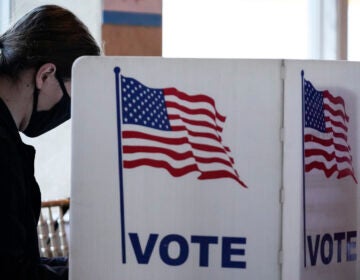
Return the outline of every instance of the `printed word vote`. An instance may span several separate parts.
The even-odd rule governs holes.
[[[130,240],[138,263],[141,264],[148,264],[153,253],[155,247],[157,244],[161,261],[169,266],[179,266],[184,264],[188,258],[190,249],[198,247],[199,253],[199,267],[208,267],[209,265],[210,253],[212,252],[211,247],[216,246],[219,242],[219,238],[215,236],[192,235],[188,241],[184,236],[177,234],[170,234],[165,236],[159,240],[159,234],[151,233],[146,242],[140,241],[138,233],[129,233]],[[245,256],[245,249],[243,248],[246,244],[246,238],[242,237],[221,237],[221,267],[228,268],[233,268],[246,269],[246,262],[240,259]],[[179,253],[174,256],[170,255],[170,246],[176,245],[179,249]],[[146,244],[142,248],[141,244]]]
[[[357,231],[349,231],[347,232],[339,232],[332,234],[328,233],[322,234],[318,234],[314,236],[307,236],[307,243],[311,266],[316,266],[320,254],[320,259],[323,264],[328,265],[333,261],[338,263],[356,261],[357,257],[356,250],[356,243]],[[346,253],[346,257],[343,257],[343,253]]]

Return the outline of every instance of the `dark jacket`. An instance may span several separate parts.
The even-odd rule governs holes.
[[[35,279],[67,279],[65,278],[58,278],[57,273],[46,265],[41,265],[38,246],[37,227],[41,206],[41,196],[39,187],[34,176],[34,165],[35,149],[31,146],[24,144],[22,141],[15,123],[10,112],[3,101],[0,98],[0,196],[1,200],[0,205],[0,279]],[[6,274],[7,278],[3,278]]]

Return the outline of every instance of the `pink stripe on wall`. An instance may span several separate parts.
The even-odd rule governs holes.
[[[142,13],[146,13],[161,14],[162,12],[162,0],[103,0],[103,9],[109,11],[135,12]]]

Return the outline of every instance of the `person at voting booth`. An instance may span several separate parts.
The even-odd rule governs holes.
[[[84,24],[70,11],[54,5],[46,5],[34,9],[25,15],[0,37],[0,201],[0,279],[68,279],[66,260],[48,260],[40,259],[38,246],[37,227],[41,204],[41,196],[39,187],[34,176],[34,161],[35,151],[33,147],[23,143],[20,136],[19,131],[30,137],[36,137],[52,129],[70,118],[70,91],[71,68],[75,59],[84,55],[100,55],[100,49]]]

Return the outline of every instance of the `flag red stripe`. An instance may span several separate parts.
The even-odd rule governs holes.
[[[317,137],[313,135],[306,134],[304,138],[305,142],[314,142],[322,145],[328,147],[333,145],[335,149],[344,152],[349,152],[349,148],[346,146],[340,144],[334,143],[334,139],[333,138],[329,139],[322,139]]]
[[[215,157],[206,158],[197,156],[195,156],[195,158],[197,162],[210,164],[211,163],[220,163],[222,164],[230,167],[233,168],[233,166],[234,160],[231,158],[230,157],[228,162],[227,160],[221,158]]]
[[[331,168],[327,168],[325,164],[323,162],[313,161],[310,163],[305,165],[305,171],[308,172],[312,170],[313,169],[318,169],[324,171],[326,177],[330,177],[334,172],[338,171],[337,166],[336,164],[332,165],[332,167]]]
[[[195,109],[190,108],[186,107],[174,102],[170,101],[166,101],[166,106],[169,108],[173,108],[181,111],[187,114],[194,115],[205,115],[212,119],[215,123],[217,122],[216,117],[213,112],[210,111],[206,109],[201,108]]]
[[[191,146],[195,149],[208,152],[218,152],[227,154],[226,153],[226,148],[224,147],[222,148],[209,145],[205,144],[191,143]]]
[[[189,135],[193,136],[194,137],[198,137],[209,138],[217,141],[220,142],[222,141],[222,139],[219,135],[206,132],[198,132],[187,129],[185,126],[172,126],[172,131],[188,131]]]
[[[327,110],[331,115],[336,116],[340,116],[343,120],[347,122],[349,121],[348,116],[346,116],[343,110],[335,110],[328,104],[324,104],[323,107],[324,105],[324,110]]]
[[[145,139],[155,141],[161,143],[173,145],[176,145],[189,144],[195,149],[208,152],[218,152],[226,154],[228,154],[226,152],[230,149],[227,147],[218,147],[205,144],[191,143],[187,137],[171,138],[167,138],[159,136],[156,136],[149,134],[141,132],[133,131],[123,131],[123,138],[134,139]]]
[[[206,127],[214,130],[220,132],[222,132],[222,127],[218,126],[206,121],[201,121],[185,118],[177,114],[168,114],[168,117],[170,121],[173,120],[182,120],[183,122],[191,125],[200,126]]]
[[[323,97],[327,99],[332,103],[336,105],[341,104],[343,106],[345,114],[347,119],[349,118],[346,113],[345,110],[345,103],[342,97],[338,96],[339,97],[334,97],[333,94],[332,96],[328,90],[324,90],[326,91],[323,91]]]
[[[203,144],[191,143],[187,137],[171,138],[167,138],[153,135],[142,132],[134,131],[123,131],[123,138],[134,139],[145,139],[154,141],[165,144],[176,145],[189,144],[193,148],[201,151],[210,152],[217,152],[227,154],[226,152],[230,152],[228,147],[217,147],[209,145]]]
[[[200,172],[196,164],[189,165],[181,168],[176,168],[172,166],[166,161],[150,159],[145,158],[145,159],[134,160],[132,161],[125,160],[123,161],[124,165],[124,168],[135,168],[141,166],[149,166],[157,168],[162,168],[168,171],[172,176],[176,177],[180,177],[192,172],[196,171]]]
[[[123,131],[122,134],[123,138],[143,139],[150,140],[166,144],[175,145],[190,144],[189,139],[186,137],[172,138],[167,138],[153,135],[141,132],[135,131]]]
[[[229,160],[226,160],[222,158],[216,157],[202,157],[194,155],[191,151],[189,151],[181,153],[168,149],[159,147],[139,146],[129,146],[125,145],[124,147],[123,145],[123,153],[131,154],[138,153],[153,153],[164,154],[170,157],[175,160],[179,161],[188,159],[193,158],[197,161],[196,162],[208,164],[213,163],[219,163],[227,166],[232,167],[233,162],[234,163],[232,158],[229,158]]]
[[[354,173],[353,171],[349,169],[347,169],[339,171],[337,178],[340,178],[338,179],[343,178],[349,176],[351,176],[357,185],[357,182],[358,184],[356,177],[355,179]]]
[[[348,162],[351,166],[352,162],[351,158],[345,157],[340,157],[336,156],[335,152],[329,153],[328,154],[325,150],[319,149],[308,149],[306,150],[305,151],[305,157],[318,156],[322,156],[328,161],[330,161],[334,159],[339,163]]]
[[[194,158],[194,156],[193,152],[189,151],[183,152],[177,152],[173,150],[160,147],[138,146],[140,145],[134,146],[130,146],[124,145],[123,148],[123,153],[131,154],[138,153],[157,153],[164,154],[170,157],[175,160],[182,161],[180,160],[185,160],[190,158]]]
[[[325,173],[326,177],[330,177],[333,173],[338,172],[339,172],[338,179],[340,175],[341,173],[342,175],[341,176],[345,177],[346,175],[343,174],[352,175],[355,181],[356,181],[355,177],[353,176],[353,172],[352,170],[347,168],[340,170],[338,168],[337,164],[332,165],[330,168],[326,167],[326,165],[322,162],[316,161],[314,161],[310,163],[305,165],[305,171],[308,172],[312,170],[312,169],[316,169],[321,170]]]
[[[209,96],[200,94],[196,95],[192,95],[190,96],[184,93],[179,91],[175,88],[167,88],[163,90],[164,95],[167,96],[175,96],[180,99],[183,100],[193,103],[200,102],[204,102],[210,104],[214,109],[216,113],[216,117],[222,122],[225,122],[226,118],[226,117],[217,112],[215,104],[215,101],[211,98]]]
[[[348,129],[347,126],[340,122],[332,120],[330,117],[325,117],[325,122],[330,122],[332,126],[339,127],[346,131],[347,133]]]
[[[241,185],[246,188],[248,188],[247,187],[244,182],[241,181],[237,176],[233,174],[228,171],[224,170],[219,170],[215,171],[212,171],[204,172],[197,178],[201,180],[211,179],[226,178],[230,178],[236,181]]]
[[[347,142],[348,138],[346,134],[338,132],[335,132],[332,127],[328,127],[327,129],[326,127],[326,132],[328,133],[332,133],[334,138],[340,138]]]

